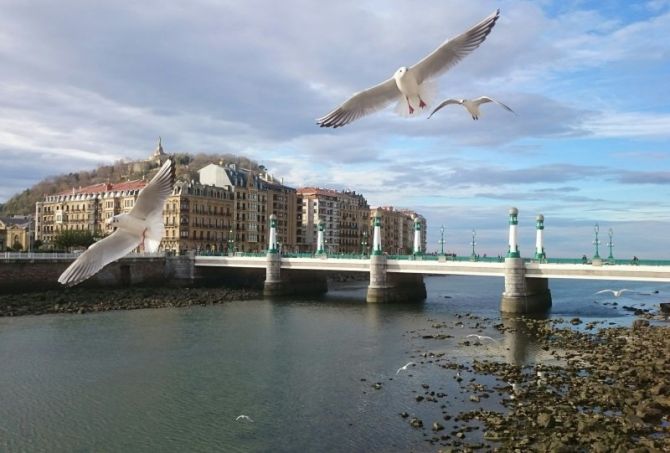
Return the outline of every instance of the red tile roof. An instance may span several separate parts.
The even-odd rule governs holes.
[[[146,186],[147,182],[143,180],[136,180],[114,184],[106,183],[101,183],[84,187],[77,189],[74,188],[69,190],[63,191],[55,195],[84,194],[93,194],[111,191],[118,191],[139,190]]]
[[[298,194],[308,195],[312,194],[330,196],[337,196],[341,194],[335,190],[331,189],[320,188],[312,187],[305,187],[297,189]]]

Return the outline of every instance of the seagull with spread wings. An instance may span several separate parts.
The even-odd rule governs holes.
[[[624,288],[619,290],[607,289],[601,290],[596,292],[595,294],[612,293],[614,297],[618,298],[619,297],[625,292],[633,292],[629,289]]]
[[[409,366],[412,366],[417,365],[413,362],[408,362],[407,364],[402,367],[401,367],[396,371],[396,375],[400,373],[400,371],[404,371],[408,369]]]
[[[436,107],[429,116],[428,120],[438,111],[447,105],[456,104],[462,105],[470,114],[474,120],[478,120],[481,114],[480,113],[479,106],[483,104],[492,102],[497,104],[512,113],[517,114],[510,107],[488,96],[483,96],[473,99],[457,99],[451,98],[445,100]]]
[[[434,88],[433,80],[452,67],[467,55],[481,45],[491,31],[499,17],[500,11],[496,11],[465,32],[445,42],[430,54],[414,65],[409,67],[400,67],[391,78],[377,85],[357,93],[331,112],[317,120],[317,124],[322,127],[341,127],[363,116],[383,108],[395,101],[399,102],[396,112],[409,116],[414,116],[417,107],[422,109],[429,106]]]
[[[123,257],[139,246],[143,246],[145,251],[152,253],[157,251],[164,233],[163,216],[163,209],[165,201],[172,192],[175,180],[175,160],[171,158],[166,161],[148,184],[140,191],[134,206],[130,212],[115,215],[106,221],[106,223],[115,226],[116,230],[108,236],[92,245],[73,262],[61,275],[58,280],[62,285],[73,286],[89,278],[102,269],[106,265]]]

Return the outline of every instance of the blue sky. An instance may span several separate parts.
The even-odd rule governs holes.
[[[545,244],[549,257],[592,255],[593,225],[614,231],[615,257],[670,258],[670,39],[670,1],[376,1],[244,1],[136,2],[44,1],[0,0],[0,156],[0,202],[47,176],[91,168],[120,159],[140,159],[151,153],[160,134],[167,152],[230,152],[255,158],[291,186],[313,185],[361,191],[372,205],[391,205],[419,210],[429,221],[429,250],[438,249],[439,225],[445,225],[447,250],[468,254],[472,227],[477,230],[478,252],[493,255],[506,252],[508,207],[519,208],[521,253],[530,256],[534,246],[534,217],[545,214]],[[517,117],[491,104],[484,106],[482,119],[473,122],[460,106],[448,106],[429,120],[400,118],[389,108],[336,130],[318,128],[313,122],[356,92],[389,78],[398,67],[412,65],[445,40],[463,31],[500,7],[502,16],[484,44],[439,79],[439,98],[493,96],[515,109]]]

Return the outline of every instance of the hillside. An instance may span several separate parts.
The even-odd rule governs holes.
[[[106,182],[115,183],[134,179],[150,178],[156,170],[148,162],[145,166],[140,162],[134,162],[118,161],[112,165],[102,166],[90,171],[75,172],[47,178],[13,196],[5,203],[0,205],[0,215],[20,214],[18,215],[34,214],[36,202],[43,200],[45,196],[71,189]],[[260,164],[245,157],[228,154],[176,154],[175,159],[177,163],[177,178],[184,180],[198,180],[198,170],[210,163],[234,163],[243,168],[258,170]]]

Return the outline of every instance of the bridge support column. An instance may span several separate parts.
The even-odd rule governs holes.
[[[421,274],[405,274],[397,273],[389,274],[387,271],[387,260],[385,255],[372,255],[370,258],[370,281],[367,292],[366,299],[367,303],[378,303],[401,302],[424,300],[426,297],[426,288]]]
[[[284,286],[281,279],[281,258],[279,254],[275,252],[275,253],[270,252],[267,254],[266,277],[264,284],[264,288],[263,292],[264,296],[277,296],[283,294]]]
[[[370,279],[366,297],[366,301],[369,303],[381,303],[389,301],[390,289],[387,283],[386,256],[378,254],[379,255],[374,254],[370,256]]]
[[[547,311],[551,306],[551,296],[548,285],[548,279],[534,278],[526,278],[524,262],[521,258],[508,258],[505,259],[505,289],[502,295],[500,308],[501,312],[506,313],[524,314],[529,313],[539,313]]]

